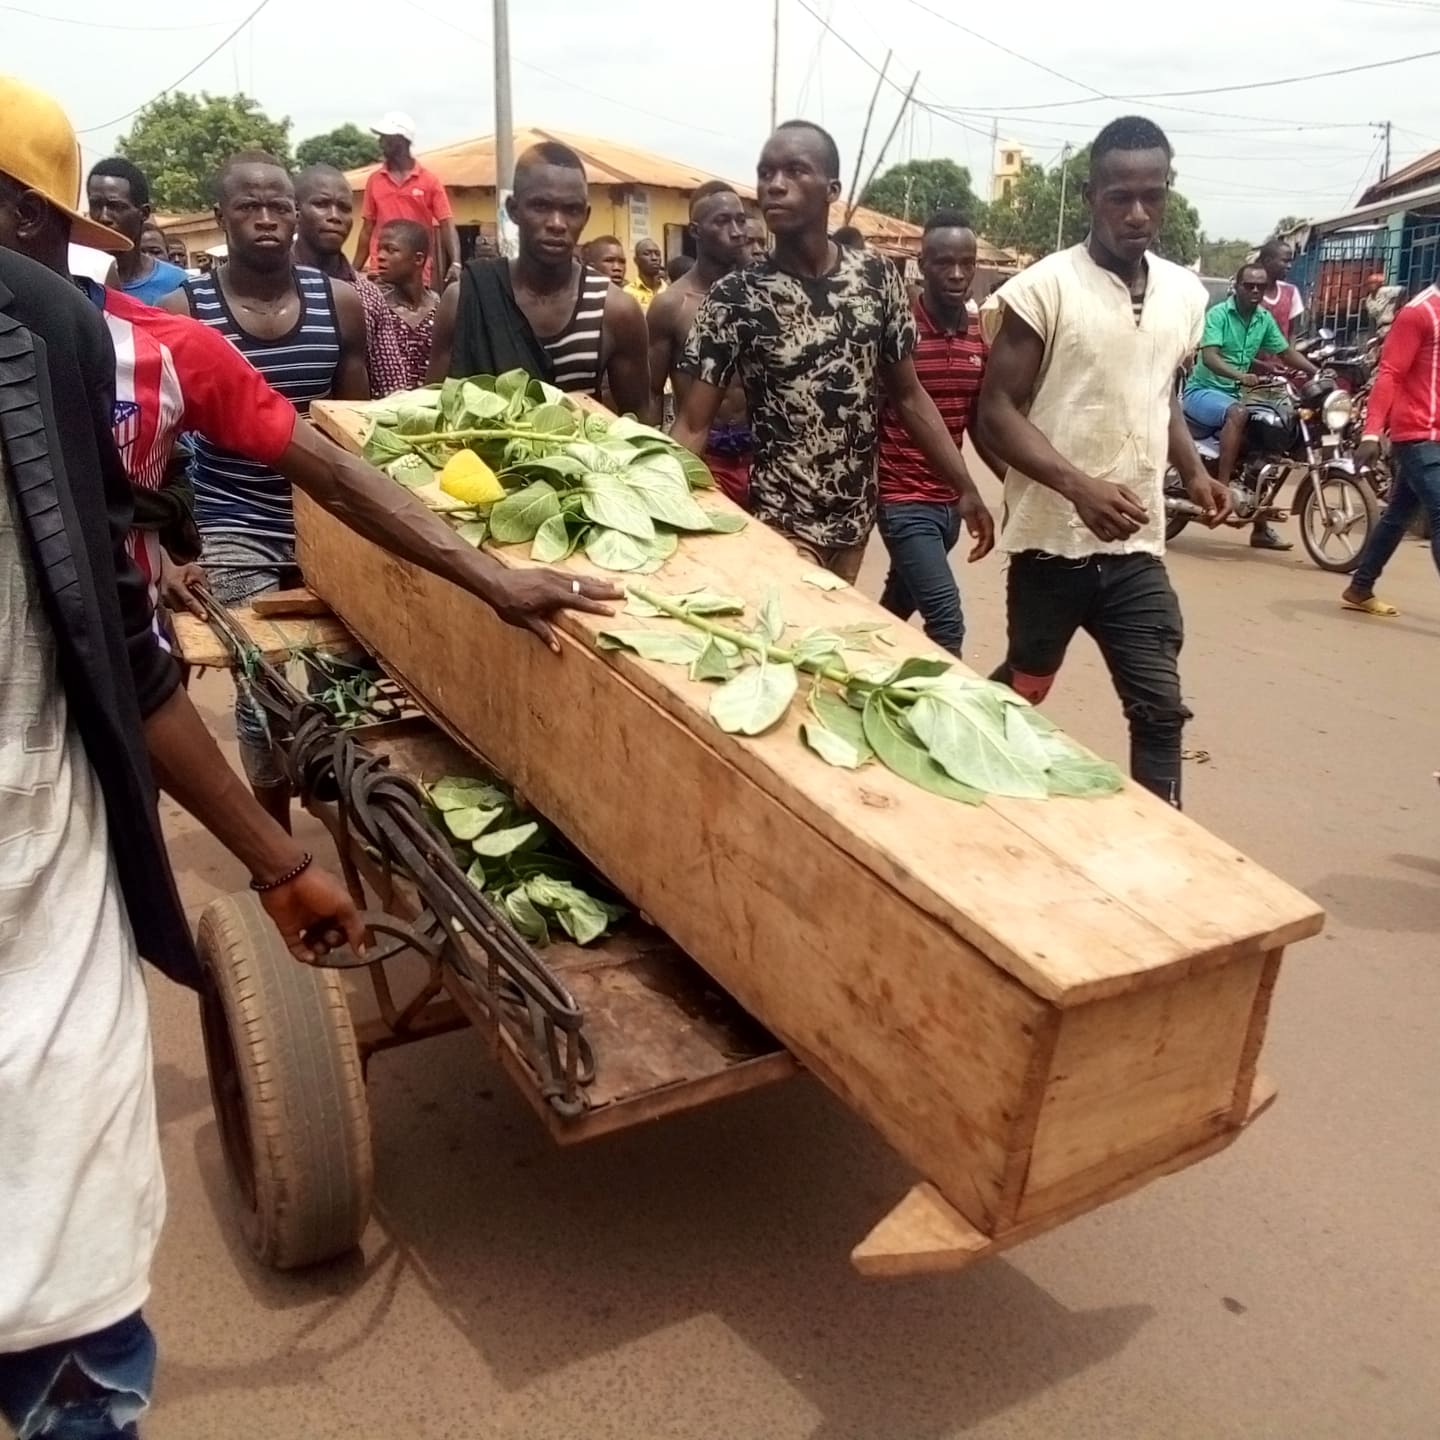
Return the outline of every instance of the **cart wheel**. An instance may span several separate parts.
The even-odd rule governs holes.
[[[358,1246],[371,1209],[373,1173],[369,1116],[362,1067],[343,986],[336,972],[305,966],[288,953],[256,897],[242,893],[213,900],[201,914],[197,943],[205,975],[201,1014],[211,1093],[244,1239],[258,1260],[275,1269],[293,1269],[327,1260]]]

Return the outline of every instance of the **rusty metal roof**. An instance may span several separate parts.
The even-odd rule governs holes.
[[[1423,156],[1366,189],[1359,200],[1362,205],[1402,195],[1406,192],[1421,188],[1424,182],[1440,179],[1440,148]]]

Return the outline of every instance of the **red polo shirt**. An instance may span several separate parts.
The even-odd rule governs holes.
[[[912,304],[919,337],[913,358],[920,383],[933,400],[957,447],[961,442],[981,385],[988,352],[975,317],[966,308],[962,313],[962,329],[954,334],[938,329],[918,295]],[[915,446],[887,397],[881,409],[878,460],[879,494],[882,503],[917,501],[952,505],[957,498],[952,487],[932,474],[922,452]]]
[[[415,221],[430,231],[440,222],[451,218],[453,212],[444,186],[434,174],[418,164],[400,181],[395,181],[382,163],[367,179],[362,202],[362,217],[378,229],[389,221],[403,219]],[[374,242],[372,237],[371,254],[364,258],[368,267],[375,263]]]

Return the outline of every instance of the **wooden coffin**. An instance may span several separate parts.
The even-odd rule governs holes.
[[[709,689],[678,668],[593,646],[597,630],[673,623],[566,613],[559,621],[563,656],[501,622],[480,601],[372,546],[297,493],[299,556],[306,580],[438,721],[502,773],[611,879],[925,1177],[854,1254],[860,1268],[882,1274],[960,1265],[1198,1159],[1231,1141],[1265,1100],[1256,1067],[1283,947],[1319,931],[1323,916],[1311,901],[1137,786],[1101,801],[992,799],[975,808],[928,794],[876,766],[840,771],[809,754],[797,736],[801,705],[774,731],[754,740],[722,733],[707,716]],[[853,589],[819,590],[786,541],[755,522],[739,535],[689,538],[649,585],[669,593],[705,585],[758,603],[775,586],[790,625],[834,626],[890,618]],[[344,405],[315,405],[311,415],[330,436],[357,449],[364,422]],[[920,632],[894,623],[895,656],[930,651]],[[530,565],[523,545],[495,552],[504,565]]]

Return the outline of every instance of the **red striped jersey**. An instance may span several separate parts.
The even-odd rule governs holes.
[[[122,292],[85,282],[81,286],[103,312],[116,355],[113,435],[127,474],[134,487],[152,490],[160,488],[176,440],[183,431],[202,431],[221,445],[272,466],[290,443],[296,421],[296,410],[218,333],[193,320],[139,302]],[[154,593],[159,576],[160,546],[155,532],[130,531],[128,547]]]
[[[957,447],[961,442],[981,385],[988,352],[975,317],[966,309],[962,310],[962,329],[954,334],[938,328],[926,309],[921,295],[911,302],[919,336],[913,358],[920,383],[933,400]],[[906,431],[887,396],[881,407],[878,459],[879,495],[882,503],[913,501],[953,504],[957,498],[951,485],[933,475],[925,458]]]

